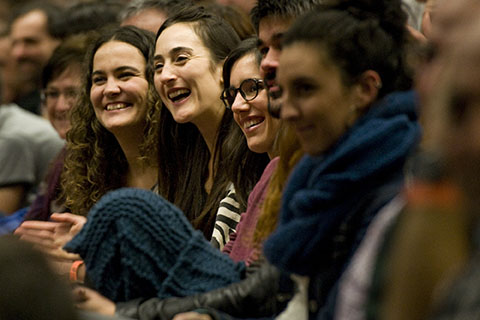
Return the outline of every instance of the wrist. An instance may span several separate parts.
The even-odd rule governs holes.
[[[85,265],[83,260],[76,260],[75,262],[74,260],[70,267],[69,278],[70,282],[75,283],[82,283],[85,278]]]

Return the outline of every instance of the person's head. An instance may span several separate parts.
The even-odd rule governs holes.
[[[259,67],[261,59],[260,53],[257,49],[257,38],[251,38],[241,42],[239,46],[232,51],[225,61],[223,69],[224,89],[222,96],[225,106],[233,112],[235,121],[241,129],[246,138],[249,149],[257,153],[268,153],[272,159],[275,153],[274,143],[280,126],[280,121],[272,117],[268,112],[268,99],[265,85],[260,75]]]
[[[445,166],[447,177],[460,184],[465,193],[470,205],[474,206],[474,211],[480,204],[479,200],[480,186],[477,177],[480,172],[480,145],[479,141],[480,133],[480,84],[479,80],[480,46],[478,35],[480,28],[480,23],[472,16],[470,21],[462,21],[462,26],[459,30],[463,36],[452,43],[454,45],[437,52],[442,56],[443,64],[437,75],[439,79],[434,84],[426,97],[423,112],[426,119],[425,124],[425,132],[426,138],[423,146],[426,151],[436,154]]]
[[[124,3],[117,1],[90,1],[88,2],[78,2],[65,8],[65,16],[69,18],[64,21],[64,31],[66,37],[76,34],[92,31],[98,31],[102,28],[119,25],[118,14],[122,7],[123,9]]]
[[[251,19],[259,37],[258,47],[262,55],[261,71],[271,97],[270,102],[270,107],[274,113],[278,113],[280,106],[280,92],[276,80],[276,72],[278,67],[283,35],[298,16],[310,10],[322,0],[301,0],[297,1],[283,0],[259,0],[256,5],[251,11]]]
[[[43,254],[34,249],[30,244],[11,235],[0,237],[0,280],[4,294],[0,294],[0,319],[36,319],[41,320],[54,319],[63,320],[78,319],[68,287],[54,272]]]
[[[232,27],[219,17],[206,11],[202,8],[191,7],[166,20],[159,30],[156,42],[154,61],[155,74],[154,79],[156,89],[165,105],[171,113],[175,121],[179,123],[192,123],[199,127],[210,126],[223,116],[224,110],[220,97],[223,88],[221,75],[223,61],[240,40]]]
[[[318,155],[330,148],[376,100],[393,91],[408,89],[411,81],[405,74],[404,45],[406,37],[406,17],[401,8],[400,0],[387,0],[372,6],[366,1],[344,1],[337,5],[321,7],[298,20],[284,36],[278,78],[282,91],[282,102],[281,117],[294,126],[303,148],[309,154]]]
[[[10,25],[10,37],[12,42],[11,53],[16,65],[18,75],[24,80],[37,83],[39,82],[42,69],[50,57],[54,49],[58,45],[63,34],[59,27],[63,18],[60,9],[53,5],[43,2],[33,2],[21,7],[14,13]]]
[[[150,32],[131,26],[126,26],[104,31],[92,45],[86,55],[83,85],[80,100],[71,110],[71,128],[67,135],[67,154],[63,179],[67,206],[74,212],[85,215],[94,203],[108,191],[124,186],[128,166],[125,155],[119,144],[117,136],[139,140],[139,160],[149,165],[156,165],[157,147],[157,125],[158,111],[155,103],[156,95],[152,80],[152,68],[149,62],[153,53],[154,35]]]
[[[82,35],[77,35],[69,38],[62,42],[54,51],[51,57],[44,68],[42,74],[42,86],[43,92],[42,97],[43,103],[46,109],[46,113],[52,125],[62,139],[66,139],[66,133],[70,128],[70,121],[68,117],[69,111],[77,101],[78,95],[81,90],[82,77],[83,73],[82,68],[84,59],[89,41],[92,40],[92,36]]]
[[[221,17],[231,25],[237,33],[241,40],[246,39],[255,35],[255,31],[251,22],[248,15],[239,9],[234,6],[224,5],[214,2],[203,4],[207,11],[214,13]]]
[[[151,81],[153,73],[150,61],[153,51],[152,45],[153,33],[131,26],[115,28],[99,38],[92,48],[87,57],[86,75],[85,79],[86,85],[85,89],[94,111],[96,120],[105,128],[112,133],[120,132],[126,129],[131,130],[131,134],[142,132],[146,124],[146,116],[151,108],[151,97],[153,89]]]
[[[146,30],[156,33],[159,28],[168,17],[170,15],[179,9],[184,6],[192,5],[194,3],[189,0],[177,1],[179,0],[133,0],[124,8],[120,14],[121,25],[133,25]]]

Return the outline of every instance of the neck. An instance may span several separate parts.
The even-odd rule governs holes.
[[[210,153],[210,158],[208,166],[209,172],[208,178],[204,186],[207,193],[210,193],[213,183],[215,168],[214,160],[216,144],[217,142],[219,129],[225,110],[223,106],[220,108],[215,110],[206,117],[204,117],[195,123],[207,146]]]
[[[126,158],[128,165],[128,171],[126,177],[125,186],[146,189],[151,189],[153,185],[157,182],[158,170],[156,167],[147,164],[139,159],[140,155],[139,147],[143,140],[143,134],[138,134],[141,130],[128,130],[128,132],[122,133],[116,133],[114,134]]]

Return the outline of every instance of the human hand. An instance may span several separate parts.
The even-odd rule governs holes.
[[[59,223],[55,230],[55,241],[63,247],[65,245],[77,235],[83,227],[87,221],[86,217],[69,213],[53,213],[50,219],[58,223]]]
[[[88,311],[99,313],[105,315],[113,316],[115,313],[115,303],[102,295],[96,291],[82,286],[77,286],[79,287],[74,288],[73,293],[75,304],[77,308]]]
[[[202,314],[195,312],[187,312],[185,313],[178,314],[172,319],[175,320],[212,320],[211,316],[206,314]]]
[[[56,259],[73,261],[80,259],[80,255],[69,253],[62,249],[65,239],[60,236],[64,233],[64,227],[61,222],[47,221],[25,221],[15,230],[14,234],[18,236],[22,240],[32,243],[35,247],[50,256]]]

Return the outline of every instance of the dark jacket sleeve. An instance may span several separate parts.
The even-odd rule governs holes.
[[[163,320],[170,319],[178,313],[204,308],[210,308],[225,312],[234,317],[245,318],[263,317],[276,314],[283,310],[293,294],[293,285],[289,277],[264,261],[260,266],[248,267],[245,280],[209,292],[181,298],[170,298],[162,300],[155,298],[144,300],[136,300],[124,303],[117,303],[116,314],[142,320],[159,319]]]

